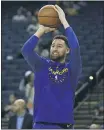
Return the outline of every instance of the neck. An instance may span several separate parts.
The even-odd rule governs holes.
[[[65,63],[65,58],[63,59],[57,60],[53,60],[54,62]]]
[[[16,113],[18,114],[16,115],[20,116],[24,114],[25,114],[25,110],[22,110]]]
[[[61,63],[65,63],[65,59],[64,59],[59,62]]]
[[[50,59],[55,62],[61,63],[65,63],[66,59],[66,55],[64,55],[55,59],[54,60],[50,54]]]

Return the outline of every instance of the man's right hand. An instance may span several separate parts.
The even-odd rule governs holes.
[[[35,34],[39,39],[44,33],[52,32],[50,31],[55,31],[56,29],[57,28],[53,28],[42,26],[44,25],[39,25],[39,28]]]

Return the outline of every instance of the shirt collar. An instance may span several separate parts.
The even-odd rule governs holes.
[[[19,115],[16,116],[18,117],[24,117],[26,113],[25,111],[23,114]]]
[[[50,60],[50,64],[52,65],[59,66],[65,66],[66,63],[62,63]]]

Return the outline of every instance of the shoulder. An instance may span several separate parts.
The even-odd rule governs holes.
[[[40,56],[42,60],[43,59],[45,62],[49,63],[50,61],[50,59],[48,59],[42,56]]]
[[[16,115],[12,115],[14,116],[10,116],[9,121],[14,121],[14,120],[16,117]]]
[[[27,117],[25,118],[29,118],[29,119],[34,117],[30,114],[28,113],[27,112],[25,116]]]

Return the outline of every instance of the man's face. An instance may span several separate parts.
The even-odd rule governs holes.
[[[54,61],[59,61],[63,60],[66,56],[66,55],[69,51],[69,49],[66,45],[64,40],[60,39],[55,39],[52,43],[50,50],[50,58]]]
[[[17,102],[14,102],[13,106],[12,104],[12,110],[15,114],[16,113],[20,110],[20,106]]]

